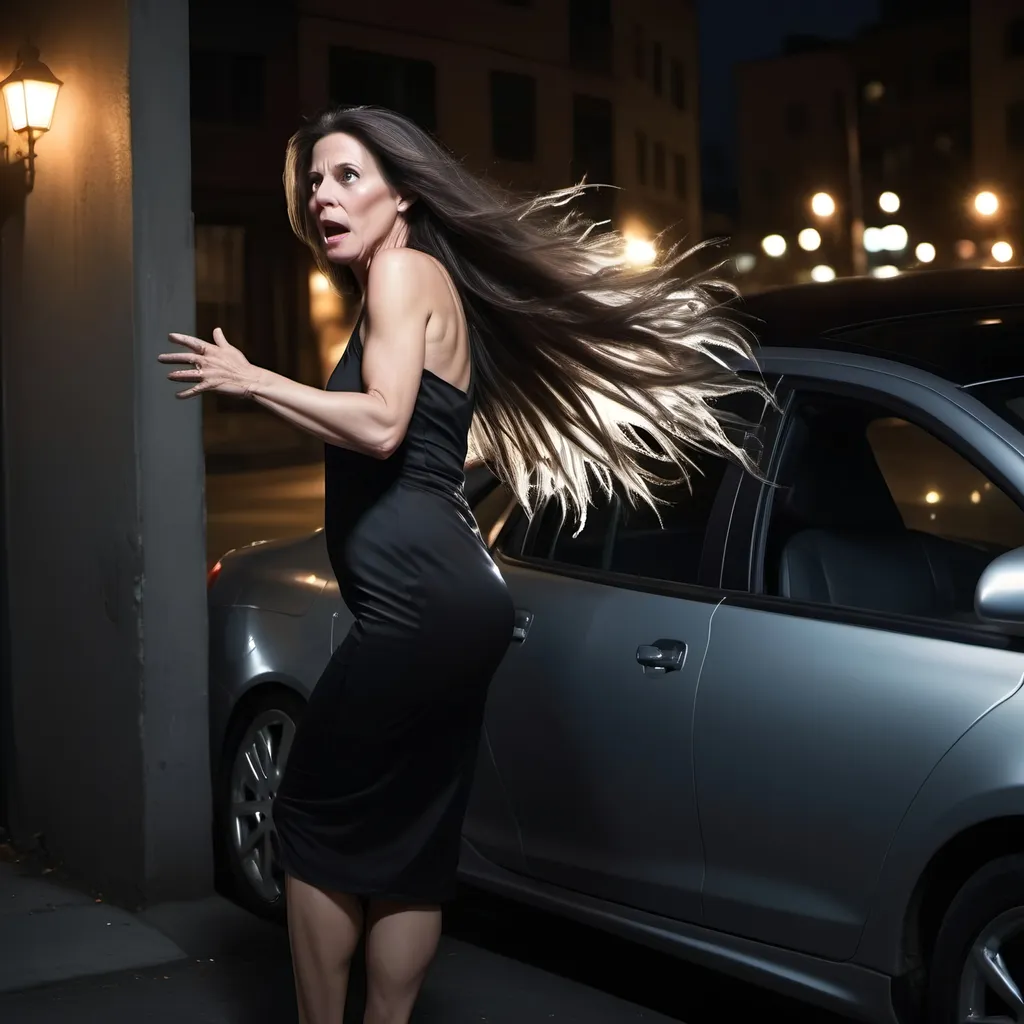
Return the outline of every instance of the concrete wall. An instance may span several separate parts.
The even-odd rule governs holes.
[[[75,873],[117,900],[138,903],[201,893],[210,887],[203,473],[199,405],[178,403],[155,355],[167,348],[166,332],[191,330],[194,314],[190,211],[187,0],[7,0],[0,15],[0,56],[5,74],[28,32],[63,85],[51,132],[39,142],[36,189],[2,228],[2,285],[3,433],[7,478],[6,534],[11,643],[10,670],[14,776],[6,778],[12,828],[21,841],[43,832],[47,847]]]

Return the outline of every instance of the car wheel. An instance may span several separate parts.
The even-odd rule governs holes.
[[[959,892],[945,915],[937,938],[929,974],[928,1024],[1008,1024],[1024,1020],[1024,856],[1007,856],[992,862],[972,876]]]
[[[305,704],[296,694],[283,689],[264,694],[247,704],[230,728],[225,744],[218,786],[216,822],[219,852],[229,877],[233,895],[242,905],[261,916],[281,919],[284,913],[284,879],[278,862],[276,833],[273,822],[273,803]]]

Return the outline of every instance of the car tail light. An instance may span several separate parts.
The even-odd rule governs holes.
[[[208,589],[212,587],[219,575],[222,569],[222,561],[218,560],[213,567],[209,569],[207,576],[207,585]]]

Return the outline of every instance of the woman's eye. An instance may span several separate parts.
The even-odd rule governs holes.
[[[354,171],[348,170],[343,173],[343,181],[346,182],[356,180],[357,176]]]

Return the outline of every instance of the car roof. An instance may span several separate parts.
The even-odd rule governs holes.
[[[1024,267],[912,272],[888,279],[854,278],[771,289],[730,302],[762,347],[809,348],[866,354],[888,358],[935,373],[961,386],[1024,374],[1024,346],[1020,345],[1024,328]]]

